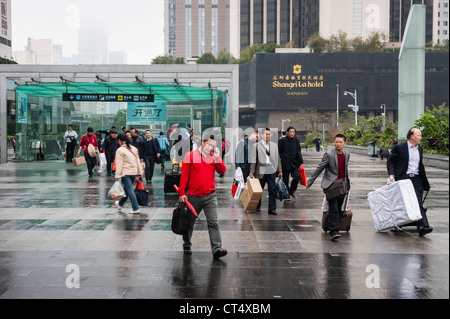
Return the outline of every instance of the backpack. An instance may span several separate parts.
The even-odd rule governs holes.
[[[180,235],[186,235],[189,229],[191,228],[192,222],[195,218],[195,216],[188,208],[185,202],[179,202],[178,207],[175,208],[173,212],[171,227],[173,233]]]

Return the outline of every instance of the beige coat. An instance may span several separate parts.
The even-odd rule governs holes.
[[[124,175],[143,175],[143,170],[142,165],[140,160],[137,148],[131,145],[130,144],[131,150],[127,148],[125,144],[118,148],[115,156],[116,166],[115,177],[118,178]]]

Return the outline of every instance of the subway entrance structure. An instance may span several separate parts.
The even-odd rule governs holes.
[[[213,127],[224,131],[225,127],[238,127],[239,65],[21,65],[9,64],[0,66],[0,129],[2,133],[0,137],[0,163],[7,163],[7,138],[6,111],[8,103],[15,103],[16,117],[16,158],[21,161],[29,161],[61,158],[65,147],[63,137],[68,124],[72,124],[79,135],[84,134],[89,126],[97,130],[108,130],[111,125],[128,127],[133,126],[141,130],[150,129],[157,134],[162,130],[165,134],[172,127],[177,125],[181,128],[185,128],[187,124],[200,131]],[[131,111],[135,116],[130,116]]]

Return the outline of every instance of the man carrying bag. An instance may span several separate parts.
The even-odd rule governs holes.
[[[345,196],[350,188],[350,183],[348,177],[348,165],[351,154],[343,149],[346,144],[346,137],[342,134],[337,134],[334,138],[333,143],[335,148],[325,153],[321,161],[316,169],[308,180],[306,188],[308,191],[317,177],[325,170],[321,185],[322,188],[327,197],[329,206],[328,215],[328,219],[330,234],[333,241],[337,240],[340,236],[339,231],[339,225],[340,217],[343,215],[342,208]]]
[[[87,166],[89,177],[93,177],[93,169],[97,163],[97,159],[96,155],[99,155],[97,140],[96,136],[93,133],[94,131],[92,127],[87,127],[87,133],[82,136],[77,156],[77,158],[80,154],[81,150],[83,150],[85,159]]]

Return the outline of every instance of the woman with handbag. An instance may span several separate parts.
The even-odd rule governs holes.
[[[92,127],[87,127],[87,133],[82,136],[78,151],[76,157],[80,156],[81,149],[83,150],[85,159],[87,166],[89,177],[93,177],[93,169],[97,163],[98,149],[98,145],[96,135],[93,134],[94,131]]]
[[[350,183],[348,177],[348,165],[351,154],[343,149],[346,144],[346,137],[342,134],[337,134],[334,138],[333,143],[335,148],[325,153],[321,161],[316,169],[308,180],[306,189],[310,189],[316,178],[325,170],[321,185],[327,198],[329,207],[328,215],[328,219],[331,238],[334,241],[340,237],[339,230],[339,225],[340,217],[343,214],[342,209],[343,202],[350,188]]]
[[[140,214],[139,206],[133,186],[134,181],[136,177],[141,177],[143,173],[142,165],[140,161],[138,149],[130,144],[130,141],[125,133],[120,133],[118,136],[119,147],[116,152],[115,159],[116,164],[115,179],[117,181],[121,178],[124,188],[126,196],[121,199],[118,204],[118,209],[120,212],[124,204],[127,199],[130,198],[132,205],[132,211],[128,212],[131,214]]]

